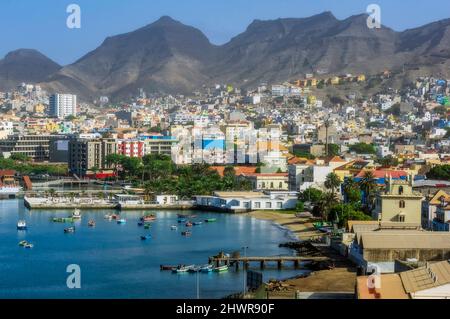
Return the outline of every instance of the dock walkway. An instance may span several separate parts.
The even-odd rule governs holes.
[[[268,262],[272,262],[277,263],[279,269],[281,269],[286,262],[292,262],[295,268],[297,268],[300,266],[300,262],[318,262],[331,260],[327,257],[311,257],[289,256],[274,256],[270,257],[267,256],[263,257],[209,257],[209,262],[210,264],[214,263],[216,266],[220,266],[221,264],[230,265],[235,265],[236,269],[238,269],[241,262],[246,269],[250,263],[259,263],[261,268],[263,270]]]

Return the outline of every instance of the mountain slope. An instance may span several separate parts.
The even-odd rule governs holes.
[[[10,90],[14,88],[19,84],[23,82],[34,83],[45,81],[48,76],[58,71],[61,67],[38,51],[29,49],[21,49],[14,51],[7,54],[4,59],[0,60],[0,90]]]
[[[440,21],[402,32],[396,32],[384,26],[380,29],[369,29],[366,24],[367,15],[357,15],[339,21],[329,11],[307,18],[280,19],[267,21],[255,20],[246,30],[222,46],[213,46],[202,32],[165,16],[147,26],[132,32],[108,38],[99,47],[71,65],[65,67],[56,72],[42,85],[51,91],[70,91],[90,100],[106,95],[119,100],[136,94],[138,88],[143,88],[148,92],[189,93],[205,84],[227,83],[249,87],[264,82],[271,83],[280,82],[301,77],[306,73],[321,71],[328,74],[351,73],[363,73],[370,74],[387,70],[408,70],[403,76],[408,77],[430,73],[450,76],[450,19]]]
[[[168,17],[163,17],[157,21],[136,31],[108,38],[104,41],[102,45],[73,64],[62,69],[50,79],[49,88],[56,87],[62,82],[70,88],[72,82],[80,82],[77,86],[77,91],[81,92],[86,91],[90,95],[125,95],[136,92],[139,87],[152,91],[179,91],[192,90],[209,79],[201,71],[204,65],[210,63],[213,57],[215,48],[203,34],[196,29],[182,24]]]

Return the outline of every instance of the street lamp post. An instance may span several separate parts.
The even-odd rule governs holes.
[[[245,298],[246,293],[247,289],[246,284],[246,277],[247,273],[246,264],[245,258],[244,258],[243,265],[243,298]],[[246,246],[241,248],[244,250],[244,257],[246,257],[247,257],[247,249],[250,248]]]
[[[199,280],[199,275],[200,271],[198,271],[196,272],[197,278],[196,277],[197,283],[197,299],[200,299],[200,295]]]

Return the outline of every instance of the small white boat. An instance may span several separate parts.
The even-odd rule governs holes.
[[[75,209],[74,212],[73,212],[71,217],[74,219],[81,219],[81,211],[79,209]]]
[[[25,230],[27,229],[27,225],[25,220],[19,220],[17,224],[17,230]]]
[[[124,219],[119,219],[117,222],[117,224],[126,224],[126,220]]]
[[[171,225],[171,230],[176,230],[179,228],[177,226],[173,225],[172,227]]]
[[[187,273],[192,269],[196,266],[195,265],[192,265],[188,266],[178,267],[172,271],[175,273],[179,273],[181,274],[183,273]]]
[[[224,266],[220,266],[213,269],[214,272],[225,272],[229,270],[229,267],[226,265],[222,265]]]
[[[209,265],[202,266],[200,271],[203,273],[209,273],[213,271],[213,266],[208,264]]]

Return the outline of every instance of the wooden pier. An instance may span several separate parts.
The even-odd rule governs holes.
[[[241,262],[246,270],[251,263],[259,263],[261,269],[265,268],[267,263],[271,262],[277,264],[278,269],[282,269],[283,265],[286,263],[292,263],[296,269],[300,266],[300,262],[316,262],[327,261],[331,260],[327,257],[310,257],[288,256],[275,256],[271,257],[209,257],[209,264],[214,264],[218,267],[221,265],[235,266],[236,270],[239,269]]]

